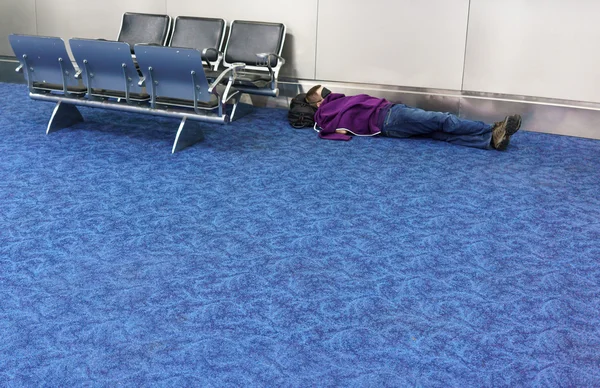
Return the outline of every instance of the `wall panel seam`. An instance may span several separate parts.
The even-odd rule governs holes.
[[[317,78],[317,63],[318,57],[317,59],[318,53],[318,36],[319,24],[320,0],[316,0],[316,16],[315,37],[315,55],[314,70],[313,79],[316,80]]]
[[[463,63],[462,74],[461,87],[461,91],[465,90],[464,89],[464,82],[466,70],[467,49],[469,33],[470,12],[471,10],[471,0],[469,0],[467,15],[466,31],[465,38],[464,52]]]
[[[38,21],[38,5],[37,7],[38,0],[34,0],[34,11],[35,29],[35,34],[38,35],[39,35]]]

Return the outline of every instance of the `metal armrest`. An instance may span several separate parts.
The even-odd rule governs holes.
[[[214,88],[221,83],[221,82],[229,72],[233,72],[233,78],[235,78],[235,72],[236,72],[241,69],[245,68],[246,64],[242,63],[233,63],[230,68],[225,69],[209,87],[208,92],[212,93]]]
[[[77,79],[81,79],[81,76],[82,72],[83,71],[79,70],[74,74],[74,78]]]
[[[145,86],[145,79],[146,81],[145,77],[142,77],[138,83],[138,86],[143,87]]]
[[[22,73],[23,71],[23,66],[22,64],[20,65],[14,70],[18,73]]]

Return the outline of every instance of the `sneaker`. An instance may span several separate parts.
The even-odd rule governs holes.
[[[498,122],[495,123],[492,129],[492,146],[496,149],[501,151],[506,149],[508,147],[510,140],[510,136],[514,135],[520,128],[521,122],[521,115],[511,115],[505,117],[504,121]]]

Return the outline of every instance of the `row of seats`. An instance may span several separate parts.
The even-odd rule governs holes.
[[[237,77],[235,86],[244,92],[272,96],[278,95],[277,82],[279,71],[285,60],[281,56],[285,40],[286,28],[284,24],[252,21],[232,21],[229,27],[229,32],[226,40],[227,22],[223,19],[186,16],[178,16],[174,21],[167,15],[132,13],[124,13],[117,41],[128,43],[133,51],[136,44],[147,44],[197,49],[201,52],[206,65],[205,71],[208,78],[213,79],[218,76],[217,71],[221,65],[227,68],[236,63],[246,64],[245,70]]]
[[[72,125],[83,120],[77,105],[136,112],[180,118],[181,122],[173,145],[172,153],[201,140],[203,136],[197,121],[226,123],[233,118],[241,93],[250,93],[277,96],[277,73],[285,61],[280,55],[285,37],[285,28],[283,24],[242,21],[235,21],[230,24],[227,42],[222,52],[227,23],[222,19],[190,17],[178,17],[171,29],[171,19],[166,15],[157,15],[125,13],[117,41],[73,38],[68,42],[74,60],[73,64],[62,38],[12,34],[8,37],[13,50],[20,63],[18,70],[23,72],[28,83],[31,99],[56,102],[56,107],[47,128],[47,133]]]

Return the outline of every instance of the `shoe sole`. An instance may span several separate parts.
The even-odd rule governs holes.
[[[504,126],[505,134],[503,138],[500,142],[495,148],[496,150],[503,151],[507,148],[510,142],[510,136],[514,135],[520,128],[522,119],[520,115],[513,115],[509,116],[505,119]]]
[[[505,127],[506,136],[511,136],[515,134],[520,128],[522,119],[520,115],[515,115],[507,117]]]

